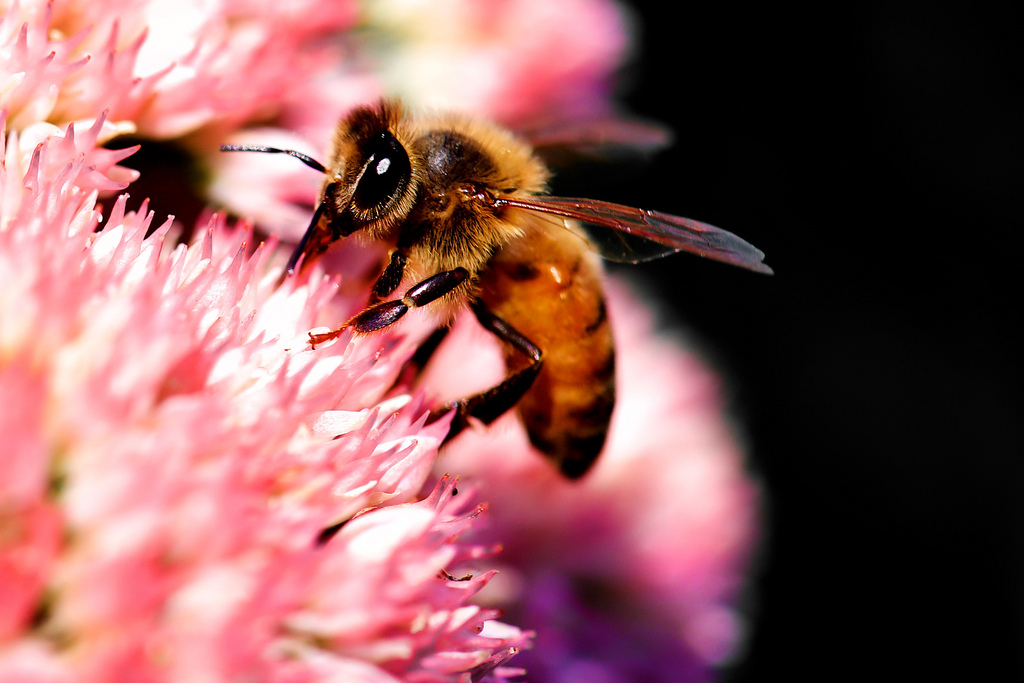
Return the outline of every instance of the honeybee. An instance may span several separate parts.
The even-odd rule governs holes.
[[[615,400],[614,343],[603,296],[601,257],[634,263],[684,251],[767,274],[762,252],[732,233],[697,221],[596,200],[554,197],[545,194],[549,171],[528,143],[495,124],[451,114],[412,116],[396,101],[353,109],[337,126],[330,161],[326,166],[297,151],[258,146],[223,146],[224,151],[252,151],[289,154],[326,175],[312,222],[287,264],[288,275],[305,269],[333,243],[356,232],[390,246],[389,254],[376,280],[367,307],[332,332],[309,335],[314,347],[349,330],[362,335],[383,330],[414,308],[432,306],[448,324],[467,307],[503,344],[508,377],[486,391],[444,404],[434,411],[436,417],[454,410],[449,439],[473,420],[488,424],[516,406],[532,442],[566,477],[576,479],[588,471],[603,448]]]

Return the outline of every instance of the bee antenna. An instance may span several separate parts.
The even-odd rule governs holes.
[[[278,153],[290,155],[298,159],[310,167],[322,173],[326,173],[326,168],[322,164],[311,157],[298,151],[265,146],[251,145],[222,145],[219,151],[236,151],[249,152]]]

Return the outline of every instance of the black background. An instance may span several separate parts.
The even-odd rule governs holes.
[[[776,275],[769,278],[689,257],[668,258],[644,268],[679,321],[701,337],[730,381],[732,407],[750,430],[752,467],[764,481],[771,520],[751,602],[753,626],[745,658],[730,672],[732,681],[833,679],[920,680],[927,676],[1024,681],[1024,523],[1020,346],[1021,298],[1015,294],[1022,251],[1022,60],[1018,17],[979,5],[951,8],[882,3],[812,12],[761,5],[634,3],[642,25],[637,56],[625,74],[625,96],[634,112],[669,123],[677,133],[676,145],[647,166],[597,179],[599,196],[705,220],[740,234],[765,251]]]

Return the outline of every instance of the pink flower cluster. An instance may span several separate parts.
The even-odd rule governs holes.
[[[0,680],[231,680],[241,676],[278,680],[455,680],[460,672],[485,670],[528,642],[517,629],[491,624],[495,612],[467,604],[493,573],[459,581],[438,573],[444,568],[456,575],[493,550],[457,540],[479,514],[444,476],[430,497],[415,502],[430,473],[446,424],[423,425],[427,412],[419,399],[387,390],[411,349],[399,339],[374,337],[312,351],[303,338],[329,303],[331,283],[277,288],[266,267],[267,249],[247,250],[252,232],[214,219],[199,242],[166,250],[170,219],[147,236],[154,214],[126,214],[119,198],[99,232],[96,193],[74,185],[85,166],[73,143],[95,139],[101,120],[88,135],[53,137],[25,156],[14,133],[5,142],[2,227],[0,231],[0,418],[4,468],[0,496]],[[324,528],[348,520],[331,539],[316,542]]]
[[[488,0],[256,3],[239,0],[150,0],[116,4],[83,0],[15,0],[0,10],[0,358],[0,681],[481,681],[515,677],[526,667],[532,681],[702,680],[741,643],[742,621],[735,608],[756,537],[758,496],[721,405],[717,380],[696,357],[654,334],[643,306],[626,287],[611,283],[608,306],[618,340],[620,397],[606,454],[584,482],[563,482],[530,447],[514,415],[441,448],[447,422],[425,423],[436,400],[494,381],[503,371],[496,345],[468,320],[462,320],[414,388],[403,370],[430,322],[416,314],[401,330],[309,348],[307,332],[345,319],[366,302],[368,256],[353,244],[306,279],[278,284],[285,251],[254,239],[254,228],[210,214],[187,245],[172,217],[175,197],[158,196],[129,212],[124,191],[140,174],[121,165],[135,151],[103,148],[123,133],[175,142],[209,172],[204,196],[288,240],[305,227],[320,178],[299,163],[273,156],[216,154],[219,143],[250,142],[302,149],[320,158],[335,121],[349,107],[387,92],[410,102],[460,108],[512,122],[606,110],[608,77],[629,49],[625,13],[609,0]]]

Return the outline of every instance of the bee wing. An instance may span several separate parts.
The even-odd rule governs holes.
[[[603,258],[617,262],[638,263],[683,251],[762,273],[772,274],[771,268],[763,263],[764,253],[733,233],[702,222],[663,213],[595,200],[537,195],[528,197],[507,197],[496,200],[498,204],[567,218],[580,222],[585,233]]]
[[[673,138],[672,132],[664,125],[631,117],[610,117],[568,121],[552,122],[518,130],[545,162],[563,165],[576,161],[608,161],[626,159],[644,159],[670,146]]]

